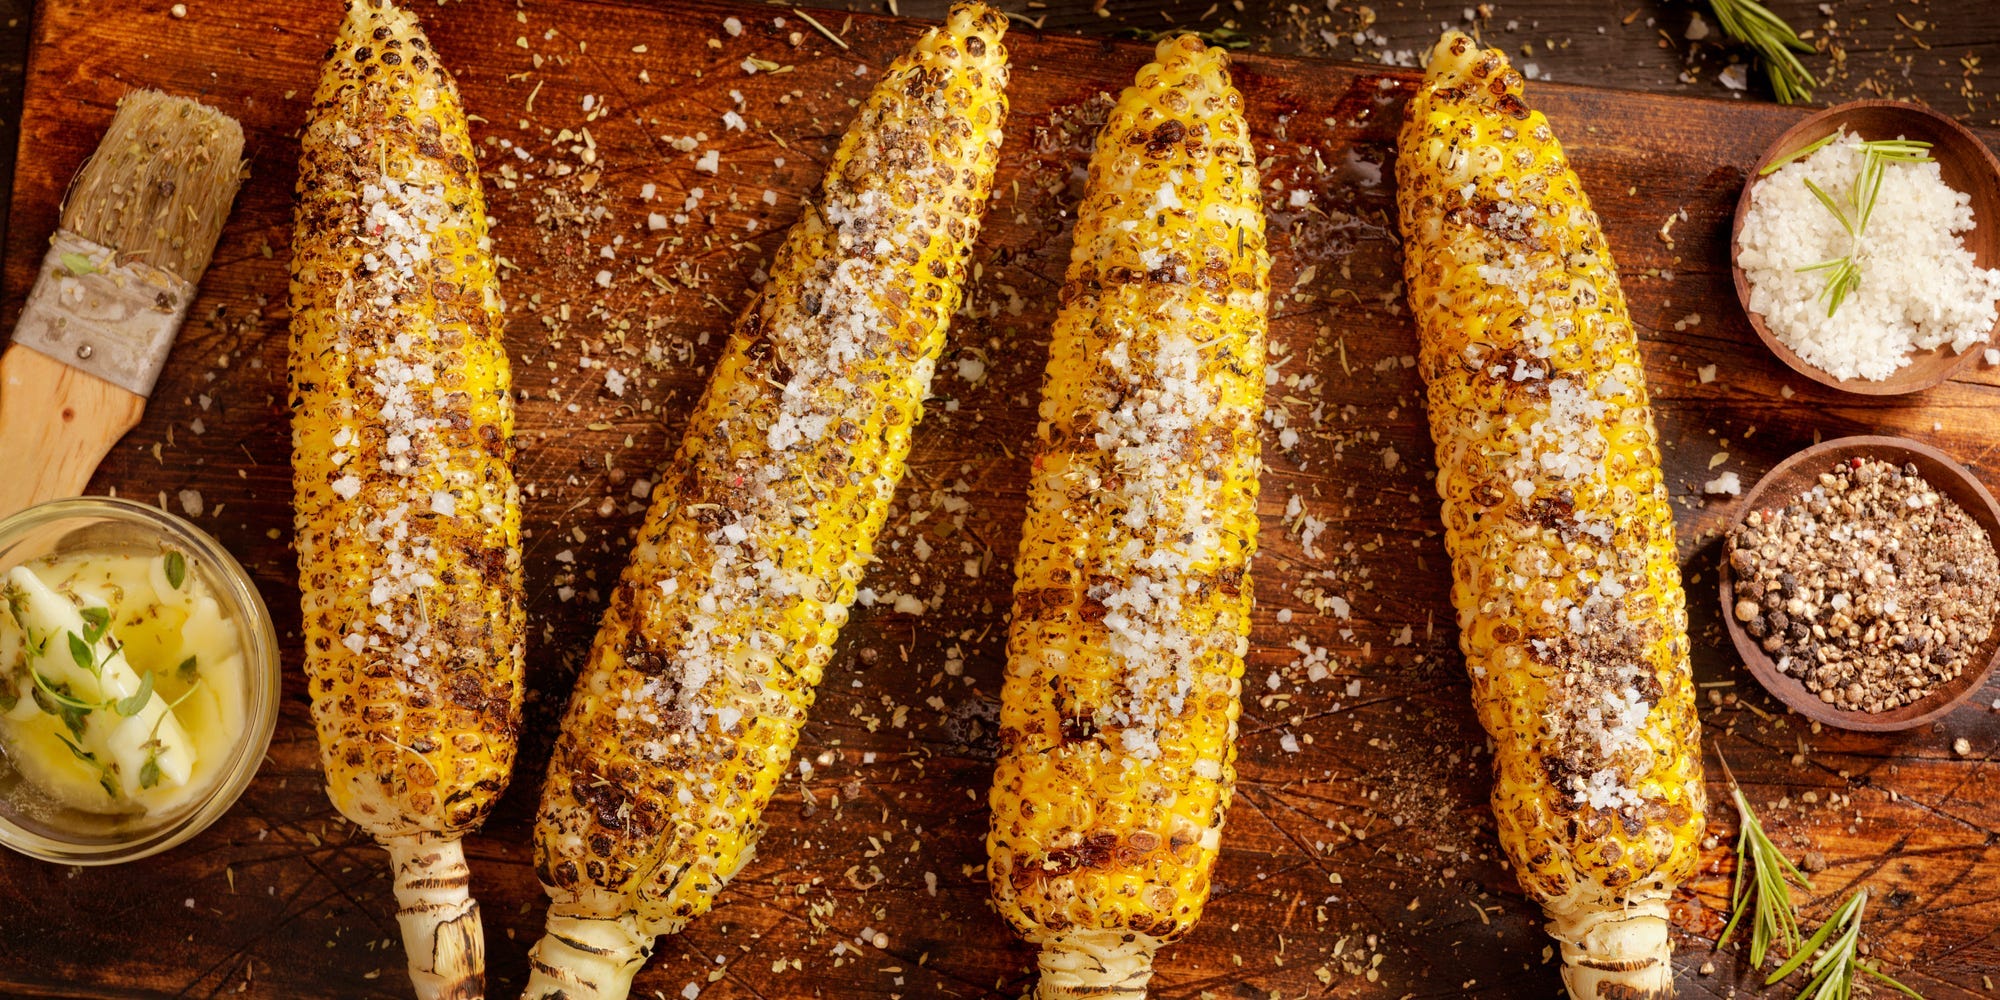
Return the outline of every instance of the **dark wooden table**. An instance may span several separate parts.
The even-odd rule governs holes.
[[[1047,31],[1124,38],[1178,26],[1205,30],[1224,29],[1250,50],[1374,62],[1419,52],[1443,25],[1477,26],[1516,55],[1532,43],[1532,60],[1552,80],[1611,88],[1770,100],[1770,90],[1753,72],[1747,91],[1734,91],[1717,81],[1721,71],[1744,54],[1713,30],[1701,42],[1686,38],[1695,12],[1713,29],[1713,17],[1699,0],[1532,0],[1498,3],[1457,0],[1001,0],[996,5],[1030,19]],[[1803,33],[1810,31],[1819,53],[1803,60],[1824,83],[1815,103],[1890,96],[1918,99],[1969,121],[2000,125],[2000,3],[1980,0],[1771,0],[1766,5]],[[11,179],[18,135],[20,91],[34,0],[0,0],[0,191]],[[822,0],[819,6],[938,18],[951,0]],[[0,237],[5,234],[6,206],[0,203]]]
[[[1209,916],[1162,960],[1159,997],[1552,997],[1549,942],[1497,856],[1485,801],[1487,762],[1452,635],[1412,336],[1398,294],[1388,186],[1375,183],[1411,74],[1380,68],[1375,52],[1414,52],[1466,7],[1383,3],[1357,48],[1358,5],[1183,2],[1144,5],[1063,0],[1028,10],[1014,37],[1016,84],[1000,201],[989,217],[971,318],[958,325],[872,587],[935,600],[922,616],[857,609],[800,750],[812,767],[780,791],[760,853],[712,915],[660,948],[640,995],[710,997],[1015,997],[1031,961],[988,909],[979,867],[1007,584],[1038,373],[1090,97],[1127,79],[1142,51],[1065,37],[1184,26],[1239,31],[1251,49],[1238,64],[1270,179],[1310,190],[1323,213],[1275,216],[1273,339],[1286,349],[1272,400],[1303,438],[1268,453],[1256,642],[1246,684],[1241,783]],[[1734,507],[1700,492],[1713,467],[1753,478],[1814,437],[1881,431],[1936,443],[2000,484],[2000,374],[1986,366],[1914,400],[1863,400],[1819,390],[1760,353],[1730,294],[1722,247],[1745,166],[1798,115],[1712,82],[1728,53],[1684,41],[1688,10],[1636,3],[1496,5],[1482,30],[1559,82],[1530,90],[1557,123],[1606,221],[1643,335],[1688,577],[1704,725],[1788,849],[1817,870],[1809,922],[1860,885],[1876,892],[1870,946],[1931,999],[1989,997],[2000,974],[2000,766],[1999,685],[1938,726],[1894,739],[1818,732],[1781,712],[1729,655],[1712,604],[1716,533]],[[560,703],[636,519],[631,487],[665,457],[755,265],[766,259],[846,117],[854,63],[881,65],[909,39],[907,27],[856,16],[843,53],[807,34],[796,77],[726,75],[745,50],[779,51],[784,33],[750,35],[704,81],[682,78],[725,13],[710,0],[678,0],[647,14],[606,0],[528,0],[529,30],[516,27],[513,0],[420,5],[489,140],[519,140],[543,164],[575,161],[553,128],[581,123],[583,94],[620,94],[592,129],[606,165],[598,198],[634,227],[641,180],[676,198],[701,185],[716,216],[654,265],[673,291],[653,295],[625,262],[608,294],[575,222],[593,196],[576,182],[510,185],[499,152],[485,162],[507,275],[527,502],[532,694],[521,770],[491,824],[471,842],[476,893],[486,902],[496,997],[517,986],[542,907],[527,849],[534,797]],[[203,523],[250,566],[286,635],[295,632],[283,402],[284,276],[294,132],[338,6],[329,0],[192,0],[186,22],[167,20],[166,3],[65,0],[45,22],[25,148],[44,160],[15,184],[14,218],[25,232],[51,227],[65,171],[94,145],[111,101],[133,81],[201,93],[246,121],[254,174],[146,424],[109,459],[95,487],[149,498],[199,490]],[[323,794],[293,647],[289,695],[268,762],[238,808],[192,844],[130,870],[65,870],[0,856],[0,996],[406,996],[381,852],[332,814]],[[1984,91],[1961,97],[1962,60],[2000,52],[2000,5],[1833,4],[1845,62],[1824,95],[1914,94],[1983,124],[1997,111]],[[1710,951],[1723,919],[1733,818],[1715,781],[1714,844],[1676,906],[1684,997],[1757,996],[1756,977],[1736,951]],[[726,177],[697,177],[659,135],[719,134],[729,88],[744,89],[762,131],[722,138]],[[11,316],[38,255],[38,237],[9,239],[4,299]],[[583,356],[628,368],[639,388],[614,398]],[[676,97],[643,104],[623,90],[642,68]],[[535,50],[575,61],[534,68],[515,37]],[[1814,4],[1785,3],[1796,24],[1820,23]],[[539,94],[532,128],[513,123],[530,90]],[[1365,60],[1376,65],[1295,62],[1287,53]],[[904,13],[936,13],[941,2],[900,0]],[[1323,533],[1285,511],[1295,495]]]

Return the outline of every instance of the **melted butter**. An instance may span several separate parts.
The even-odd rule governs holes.
[[[80,552],[36,561],[0,575],[0,740],[9,761],[35,788],[60,805],[95,813],[169,814],[201,796],[227,768],[233,747],[245,725],[242,636],[184,554],[176,552],[151,554]]]

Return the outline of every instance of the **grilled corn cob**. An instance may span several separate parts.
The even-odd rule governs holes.
[[[1269,260],[1253,148],[1223,52],[1182,35],[1166,40],[1121,99],[1098,137],[1045,377],[1028,512],[1020,548],[1001,723],[1003,749],[990,794],[989,877],[1000,911],[1040,952],[1040,998],[1144,996],[1156,950],[1192,927],[1207,897],[1233,778],[1234,738],[1252,595],[1245,575],[1255,544]]]
[[[655,939],[707,910],[716,892],[750,858],[763,810],[784,770],[898,482],[949,318],[955,311],[997,160],[1006,110],[1005,17],[981,5],[967,3],[890,67],[839,145],[817,198],[780,248],[764,291],[742,316],[655,494],[630,564],[614,592],[573,695],[549,771],[537,825],[537,872],[552,897],[545,935],[533,949],[528,997],[623,998]]]
[[[458,95],[413,16],[382,0],[355,0],[326,63],[302,142],[292,277],[291,391],[297,538],[308,680],[330,795],[338,810],[389,849],[411,975],[421,997],[477,997],[483,992],[483,935],[458,839],[479,825],[507,783],[516,748],[523,653],[517,494],[511,472],[513,415],[500,305],[474,151]]]
[[[1479,717],[1496,745],[1494,807],[1500,838],[1526,891],[1544,907],[1562,947],[1565,984],[1577,1000],[1634,1000],[1672,995],[1667,900],[1695,865],[1703,824],[1703,781],[1675,541],[1637,340],[1599,223],[1545,118],[1521,103],[1522,80],[1499,51],[1479,51],[1465,35],[1448,33],[1434,51],[1401,133],[1397,174],[1409,296],[1417,322],[1461,638]]]

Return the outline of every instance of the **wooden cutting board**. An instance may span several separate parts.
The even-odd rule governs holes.
[[[1272,190],[1274,369],[1254,652],[1247,677],[1238,792],[1207,917],[1161,960],[1158,997],[1552,997],[1558,989],[1549,942],[1498,856],[1486,802],[1489,764],[1455,647],[1411,325],[1401,300],[1388,161],[1411,72],[1245,55],[1237,65]],[[520,413],[534,691],[519,776],[491,823],[470,845],[498,997],[519,986],[544,899],[531,870],[529,823],[557,712],[638,516],[635,496],[666,457],[726,329],[865,90],[923,24],[822,13],[840,48],[788,8],[687,2],[461,0],[422,8],[438,51],[459,76],[477,127],[505,275]],[[17,312],[70,174],[95,143],[119,94],[142,84],[199,96],[244,121],[252,176],[143,426],[108,459],[93,487],[192,511],[252,569],[287,641],[288,696],[267,764],[239,806],[193,843],[138,865],[82,871],[0,856],[0,992],[12,996],[406,997],[383,854],[333,813],[322,791],[299,665],[284,401],[286,259],[297,130],[342,5],[326,0],[201,0],[176,19],[160,1],[44,0],[38,7],[4,284],[8,318]],[[638,994],[711,997],[1018,997],[1032,961],[988,907],[980,865],[1006,609],[1036,392],[1091,126],[1148,48],[1015,33],[1013,119],[967,315],[956,325],[872,586],[885,601],[856,611],[798,754],[803,765],[772,805],[760,853],[710,916],[662,946]],[[1837,396],[1783,370],[1754,340],[1729,291],[1724,240],[1745,167],[1800,111],[1536,83],[1529,92],[1564,137],[1606,223],[1641,329],[1680,529],[1707,729],[1782,844],[1819,869],[1810,922],[1859,885],[1874,891],[1869,940],[1894,972],[1933,999],[1990,995],[2000,970],[1996,688],[1929,730],[1889,737],[1814,732],[1765,697],[1728,650],[1714,610],[1715,532],[1734,508],[1699,485],[1726,469],[1748,481],[1819,434],[1902,433],[1945,448],[2000,486],[2000,379],[1986,366],[1918,398]],[[1706,865],[1677,901],[1683,997],[1757,995],[1738,951],[1715,954],[1735,823],[1719,780]],[[923,601],[921,615],[896,611],[897,593]]]

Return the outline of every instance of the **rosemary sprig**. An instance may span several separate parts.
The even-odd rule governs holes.
[[[1850,294],[1860,286],[1861,276],[1856,258],[1869,220],[1877,203],[1888,164],[1895,162],[1914,163],[1932,162],[1930,142],[1896,139],[1862,141],[1863,163],[1844,206],[1809,178],[1803,179],[1805,186],[1835,218],[1849,237],[1849,252],[1844,256],[1797,268],[1798,273],[1826,270],[1830,272],[1819,298],[1828,302],[1827,316],[1832,317]],[[1824,146],[1842,133],[1838,132],[1772,163],[1761,175]]]
[[[1749,46],[1759,55],[1777,100],[1785,104],[1811,99],[1812,89],[1820,83],[1800,62],[1794,53],[1815,51],[1787,23],[1755,0],[1709,0],[1721,29],[1731,38]]]
[[[1858,949],[1862,919],[1869,891],[1864,887],[1844,901],[1828,921],[1782,966],[1767,977],[1766,986],[1777,983],[1802,967],[1808,968],[1812,975],[1797,1000],[1849,1000],[1858,975],[1865,974],[1916,1000],[1924,1000],[1919,993],[1878,969],[1874,962],[1860,959]]]
[[[1788,859],[1766,833],[1743,793],[1736,785],[1732,774],[1730,778],[1732,795],[1741,819],[1737,850],[1738,863],[1731,898],[1732,916],[1717,941],[1717,949],[1726,944],[1746,914],[1751,914],[1751,959],[1754,967],[1761,968],[1773,940],[1784,946],[1788,955],[1798,955],[1802,936],[1790,890],[1792,886],[1811,890],[1809,878]],[[1752,878],[1745,880],[1745,868],[1753,870]]]
[[[1796,160],[1812,154],[1842,136],[1845,132],[1837,130],[1797,150],[1775,159],[1759,170],[1758,176],[1763,177],[1775,172],[1782,167]]]

